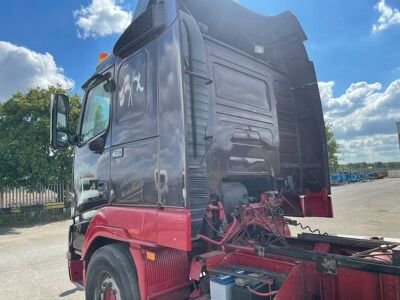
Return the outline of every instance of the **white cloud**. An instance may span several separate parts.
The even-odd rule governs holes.
[[[375,5],[375,9],[380,13],[380,16],[376,24],[373,25],[372,31],[374,32],[378,32],[386,29],[391,26],[396,24],[400,24],[400,10],[396,8],[391,7],[386,4],[385,0],[379,0],[379,2]]]
[[[379,162],[400,161],[400,154],[398,138],[397,134],[380,134],[376,135],[366,136],[360,137],[356,137],[352,139],[342,140],[338,140],[341,147],[341,161],[345,163],[358,162]]]
[[[335,82],[334,81],[330,81],[328,82],[318,82],[319,91],[320,91],[321,100],[323,104],[328,104],[329,102],[333,97],[333,87],[335,84]]]
[[[78,10],[74,11],[73,15],[75,19],[75,23],[78,27],[78,37],[84,38],[109,35],[122,32],[130,25],[132,18],[132,12],[125,8],[121,5],[123,1],[111,0],[92,0],[92,3],[86,7],[82,7]]]
[[[370,83],[362,82],[352,83],[343,94],[338,97],[334,97],[333,88],[335,83],[332,81],[319,83],[321,98],[324,110],[325,119],[333,125],[334,131],[342,147],[342,160],[346,162],[357,161],[385,161],[400,160],[400,152],[398,148],[398,143],[396,131],[396,121],[400,121],[400,80],[395,80],[383,91],[381,83]]]
[[[375,83],[369,84],[365,82],[361,82],[353,83],[349,86],[344,94],[337,98],[333,97],[333,87],[335,82],[332,81],[328,82],[320,82],[319,85],[321,93],[321,97],[324,109],[328,112],[328,117],[336,117],[350,114],[352,112],[357,109],[366,105],[368,103],[364,102],[372,95],[376,95],[374,94],[381,89],[382,87],[380,83]]]
[[[16,91],[26,92],[30,88],[34,88],[38,87],[42,88],[46,88],[50,86],[59,86],[66,89],[71,89],[74,85],[74,81],[66,77],[62,68],[57,66],[52,55],[46,52],[45,54],[38,53],[24,47],[17,46],[8,42],[0,41],[0,101],[8,100]]]

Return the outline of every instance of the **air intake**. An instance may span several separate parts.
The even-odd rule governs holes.
[[[128,50],[141,41],[153,34],[163,29],[166,25],[165,7],[164,4],[160,4],[151,6],[140,15],[132,21],[132,22],[117,41],[112,52],[116,55],[120,55]]]

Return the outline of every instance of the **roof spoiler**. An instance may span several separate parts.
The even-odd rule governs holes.
[[[167,24],[166,10],[164,1],[160,3],[155,5],[150,5],[144,12],[137,16],[123,33],[116,43],[113,49],[113,55],[120,55],[127,51],[131,48],[147,38],[153,34],[165,28]]]

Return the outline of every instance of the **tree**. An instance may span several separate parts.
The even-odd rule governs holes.
[[[325,126],[327,143],[328,153],[329,169],[332,171],[337,170],[339,167],[339,161],[340,147],[336,139],[335,138],[332,127],[332,124],[326,123]]]
[[[59,88],[51,87],[47,89],[31,89],[26,95],[19,92],[13,95],[11,99],[4,103],[0,103],[0,186],[24,186],[34,188],[37,184],[55,180],[66,180],[70,179],[72,171],[71,167],[72,163],[72,149],[52,151],[50,148],[50,114],[49,114],[51,94],[56,93],[65,93],[65,91]],[[80,98],[77,94],[70,97],[70,129],[75,130],[80,108]]]

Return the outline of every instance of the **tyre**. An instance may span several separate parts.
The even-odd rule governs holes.
[[[85,289],[86,300],[140,300],[140,295],[137,276],[130,254],[127,248],[124,244],[117,243],[102,247],[95,252],[91,258],[88,265]]]

